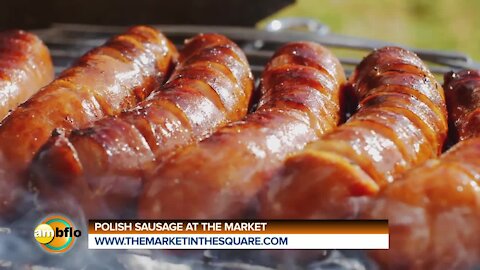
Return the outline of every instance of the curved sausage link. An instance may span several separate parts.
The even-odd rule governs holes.
[[[443,90],[416,55],[403,49],[395,47],[387,47],[375,51],[365,58],[357,68],[350,81],[355,90],[356,99],[360,101],[358,110],[346,123],[307,147],[304,151],[288,159],[283,168],[260,196],[260,206],[259,215],[265,218],[343,218],[355,216],[364,206],[365,197],[374,195],[394,179],[398,175],[420,163],[439,154],[447,132],[446,113]]]
[[[206,137],[218,128],[225,125],[230,121],[243,118],[247,112],[253,85],[252,75],[246,58],[238,46],[224,36],[213,34],[199,35],[188,41],[180,55],[180,62],[170,79],[161,91],[156,92],[134,109],[123,113],[116,117],[102,119],[87,129],[75,130],[70,136],[56,135],[41,150],[32,164],[32,170],[37,180],[35,185],[46,202],[49,209],[61,209],[70,203],[72,212],[78,211],[77,203],[82,207],[87,217],[100,217],[129,215],[128,210],[134,203],[142,186],[142,175],[155,161],[160,162],[182,147],[200,140]],[[66,194],[49,201],[51,194]]]
[[[420,167],[410,171],[387,188],[371,205],[365,215],[368,218],[388,218],[390,230],[390,249],[386,251],[374,251],[371,255],[386,269],[467,269],[480,262],[480,143],[479,123],[480,99],[480,72],[474,70],[448,74],[445,79],[445,88],[450,119],[454,124],[461,141],[437,160],[430,160]]]
[[[340,87],[345,81],[345,75],[339,62],[328,50],[317,44],[306,42],[285,44],[271,59],[262,76],[261,98],[259,108],[243,121],[235,122],[221,129],[205,140],[182,151],[167,162],[164,166],[160,166],[148,181],[140,198],[139,215],[144,218],[227,218],[238,217],[244,214],[250,200],[256,195],[270,175],[287,156],[302,149],[306,143],[317,139],[320,135],[330,131],[338,124],[340,116],[339,103]]]
[[[4,118],[19,105],[24,102],[34,94],[41,88],[53,80],[54,76],[54,70],[51,58],[48,49],[36,35],[20,30],[0,32],[0,119]]]
[[[21,196],[22,191],[21,184],[27,166],[36,152],[48,139],[54,129],[60,128],[67,132],[76,128],[84,127],[105,116],[117,114],[135,105],[138,101],[142,100],[165,81],[177,57],[176,49],[163,35],[153,28],[142,26],[131,27],[126,33],[111,38],[105,45],[95,48],[83,56],[70,68],[66,70],[55,80],[41,90],[7,117],[0,128],[0,190],[0,216],[12,207],[17,197]]]

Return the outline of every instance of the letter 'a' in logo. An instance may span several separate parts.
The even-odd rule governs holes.
[[[35,240],[39,243],[42,248],[48,252],[53,253],[63,253],[67,251],[72,247],[74,243],[76,238],[81,236],[81,231],[76,229],[75,228],[73,223],[67,218],[63,216],[56,215],[54,216],[50,216],[42,220],[39,225],[35,228],[34,233]]]

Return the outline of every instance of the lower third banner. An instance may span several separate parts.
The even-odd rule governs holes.
[[[384,220],[354,221],[297,220],[293,221],[204,221],[163,221],[141,220],[91,220],[89,224],[88,245],[89,249],[389,249],[389,239],[388,222]]]

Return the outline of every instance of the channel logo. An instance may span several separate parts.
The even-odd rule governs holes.
[[[53,253],[62,253],[66,252],[71,249],[74,243],[76,238],[81,237],[81,231],[75,228],[74,224],[67,218],[63,216],[57,215],[49,216],[42,220],[38,226],[34,230],[34,236],[35,240],[39,243],[42,248],[48,252]]]

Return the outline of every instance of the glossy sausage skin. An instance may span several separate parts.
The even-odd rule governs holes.
[[[454,132],[458,140],[461,141],[472,137],[476,137],[480,136],[480,90],[479,92],[480,85],[479,80],[480,74],[480,70],[465,70],[458,73],[452,72],[445,74],[445,90],[447,105],[449,109],[449,120],[452,124]]]
[[[105,45],[95,48],[83,56],[70,68],[61,73],[59,77],[41,90],[7,117],[0,128],[0,158],[6,162],[0,162],[0,217],[13,207],[20,208],[13,205],[16,198],[22,195],[21,185],[23,181],[26,168],[33,156],[48,139],[54,129],[59,128],[66,132],[76,128],[84,127],[105,116],[117,114],[126,109],[133,107],[136,103],[145,98],[165,81],[177,57],[176,49],[163,35],[153,28],[142,26],[131,27],[126,33],[111,38]]]
[[[171,78],[160,91],[156,92],[134,109],[123,113],[116,117],[103,119],[86,129],[76,130],[68,137],[61,135],[53,137],[40,151],[33,163],[32,170],[38,180],[36,184],[42,198],[48,200],[53,194],[64,193],[66,196],[54,196],[54,200],[48,201],[48,209],[61,209],[67,204],[71,204],[73,213],[78,209],[77,204],[81,205],[87,217],[117,217],[129,214],[127,208],[134,206],[142,185],[142,176],[155,161],[160,162],[182,147],[202,139],[229,122],[241,119],[246,115],[253,87],[253,79],[246,57],[236,44],[223,36],[214,34],[203,34],[188,40],[180,54],[180,61]]]
[[[443,90],[421,61],[415,54],[397,47],[386,47],[373,52],[361,62],[350,80],[359,104],[358,110],[346,123],[307,147],[303,152],[289,158],[280,172],[274,176],[273,181],[260,196],[260,206],[259,215],[265,218],[354,218],[365,206],[364,201],[390,183],[396,176],[430,158],[437,156],[440,152],[447,132],[446,113]]]
[[[0,32],[0,119],[4,118],[19,105],[24,102],[34,94],[41,88],[53,80],[54,76],[54,70],[51,58],[48,49],[36,35],[20,30]]]
[[[262,76],[260,107],[243,121],[235,122],[221,129],[205,140],[182,151],[162,166],[148,179],[139,203],[139,215],[143,218],[188,218],[206,218],[210,219],[223,218],[237,218],[243,215],[251,199],[253,199],[270,175],[287,156],[303,148],[307,142],[317,139],[320,135],[330,131],[338,124],[340,112],[339,107],[340,86],[345,82],[345,76],[339,61],[325,48],[317,44],[306,42],[285,44],[271,59]]]
[[[373,257],[386,269],[467,269],[480,262],[480,142],[478,119],[480,104],[480,71],[463,71],[458,73],[448,74],[445,79],[445,88],[450,119],[458,130],[460,142],[437,160],[430,160],[420,167],[410,171],[387,188],[371,205],[365,216],[367,218],[388,219],[390,230],[390,251],[372,251]]]

